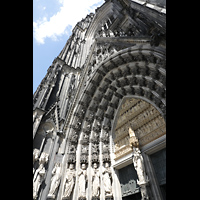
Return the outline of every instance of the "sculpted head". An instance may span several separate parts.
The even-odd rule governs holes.
[[[105,168],[108,168],[109,166],[109,162],[105,162]]]
[[[94,163],[93,166],[94,169],[97,169],[98,167],[97,163]]]
[[[84,163],[82,163],[81,167],[84,171],[86,168],[86,164]]]
[[[34,149],[33,154],[33,158],[34,160],[38,160],[39,159],[39,155],[40,151],[38,149]]]
[[[69,168],[70,170],[74,169],[74,164],[72,163],[70,163]]]

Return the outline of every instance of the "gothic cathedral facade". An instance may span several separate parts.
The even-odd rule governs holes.
[[[166,184],[166,47],[166,5],[164,0],[111,0],[106,0],[101,6],[77,23],[60,54],[55,58],[33,96],[33,199],[42,200],[50,199],[61,200],[141,200],[165,200]]]

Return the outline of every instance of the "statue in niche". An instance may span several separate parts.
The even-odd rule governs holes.
[[[57,190],[60,183],[61,175],[61,163],[56,163],[54,168],[52,172],[52,176],[53,175],[51,179],[51,184],[49,193],[47,197],[54,199],[55,199],[55,194]]]
[[[145,172],[145,170],[143,158],[139,149],[140,148],[134,148],[133,151],[133,162],[135,169],[136,169],[139,181],[137,179],[137,182],[139,185],[145,183],[146,183],[147,179]]]
[[[33,179],[33,199],[36,199],[38,195],[38,193],[40,186],[44,179],[45,171],[44,164],[47,163],[48,159],[48,153],[47,155],[44,151],[41,155],[41,156],[39,160],[39,166],[37,170],[35,172]]]
[[[33,154],[33,165],[35,162],[36,161],[39,159],[39,155],[40,151],[38,149],[34,149]]]
[[[34,149],[33,154],[33,166],[35,162],[39,159],[39,155],[40,151],[38,149]],[[33,175],[35,171],[35,170],[33,167]]]
[[[75,176],[76,178],[75,173],[74,165],[75,164],[71,163],[70,162],[69,169],[67,169],[65,181],[64,186],[64,193],[62,199],[69,199],[71,194],[74,187],[75,181]]]
[[[100,176],[98,166],[96,162],[93,164],[92,177],[92,197],[99,197],[100,195]]]
[[[142,200],[148,200],[149,198],[147,190],[147,187],[146,187],[149,181],[147,176],[146,176],[144,164],[143,158],[139,149],[140,148],[137,148],[133,147],[133,163],[135,168],[137,172],[138,178],[137,183],[140,187],[142,198]]]
[[[139,143],[138,139],[135,135],[134,131],[129,127],[130,144],[133,150],[133,161],[134,167],[137,173],[138,177],[137,183],[140,187],[142,198],[142,200],[144,200],[149,199],[146,186],[147,185],[149,181],[147,175],[146,177],[144,162],[142,155],[139,149]]]
[[[103,180],[105,195],[105,197],[109,197],[112,196],[112,188],[111,181],[112,177],[111,175],[111,171],[109,167],[109,162],[105,162],[105,166],[102,172],[103,176]]]
[[[79,180],[78,189],[79,199],[80,197],[82,198],[86,198],[86,190],[87,176],[86,165],[87,164],[83,163],[81,164],[81,168],[78,173]]]
[[[36,171],[34,175],[33,182],[33,199],[36,199],[37,198],[37,194],[39,190],[39,188],[43,180],[45,173],[45,169],[43,163],[41,163]]]

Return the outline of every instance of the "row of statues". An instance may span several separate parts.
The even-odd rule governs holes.
[[[78,195],[80,199],[86,199],[86,190],[88,178],[87,173],[87,168],[85,163],[83,163],[82,162],[81,167],[78,172]],[[66,177],[65,181],[63,198],[61,199],[69,199],[70,196],[72,192],[73,188],[75,184],[75,173],[74,164],[70,164],[69,168],[66,173]],[[97,163],[93,163],[93,168],[91,172],[92,182],[92,197],[98,199],[100,196],[100,175]],[[103,176],[103,183],[105,194],[105,196],[112,196],[112,192],[111,175],[111,171],[109,167],[109,163],[105,163],[105,167],[104,167],[102,172]]]
[[[148,195],[145,187],[148,181],[148,177],[146,176],[143,158],[142,157],[139,148],[133,146],[133,163],[135,168],[137,172],[138,178],[137,183],[141,186],[141,192],[144,199],[148,199]],[[63,193],[62,200],[66,199],[70,199],[73,189],[75,185],[76,176],[76,172],[74,168],[74,164],[70,163],[65,175],[64,182],[64,189]],[[44,179],[45,171],[44,165],[48,159],[47,155],[42,154],[39,160],[39,166],[34,175],[33,182],[33,199],[36,199],[39,188],[41,184]],[[86,199],[86,192],[88,177],[87,167],[85,163],[82,163],[80,168],[77,174],[78,182],[78,195],[80,199]],[[50,189],[47,197],[53,199],[54,199],[61,180],[61,163],[56,163],[52,171],[52,175]],[[112,180],[111,171],[109,166],[109,162],[105,162],[105,164],[102,170],[102,179],[105,195],[105,197],[112,197]],[[98,165],[95,161],[91,172],[92,184],[92,197],[99,200],[100,194],[100,174]]]
[[[87,166],[85,163],[81,163],[80,169],[76,173],[74,164],[70,163],[68,168],[66,171],[64,179],[64,186],[62,196],[62,200],[69,200],[71,196],[76,182],[77,177],[78,200],[86,200],[86,191],[88,186],[87,181],[88,183],[88,175],[89,171],[87,170]],[[92,200],[96,200],[100,199],[100,194],[101,188],[104,192],[105,198],[112,197],[112,178],[110,166],[110,162],[105,162],[104,166],[101,171],[102,179],[101,179],[99,170],[97,162],[94,162],[91,172],[92,194]],[[139,148],[139,142],[133,130],[129,128],[130,143],[133,150],[133,164],[138,176],[137,184],[139,185],[141,190],[142,200],[146,200],[150,198],[147,192],[147,186],[149,181],[145,171],[144,162],[142,155]],[[33,165],[37,160],[39,165],[36,171],[33,167],[34,176],[33,177],[33,199],[37,199],[39,189],[41,185],[44,180],[45,174],[45,165],[48,161],[48,154],[43,152],[39,159],[39,151],[34,150],[33,157]],[[62,174],[61,167],[61,163],[56,162],[52,171],[52,174],[50,186],[47,198],[51,199],[55,199],[57,191],[59,187],[61,180]],[[101,185],[100,180],[103,180]]]
[[[70,199],[70,197],[74,188],[75,184],[76,177],[76,173],[74,168],[74,164],[70,163],[72,164],[69,164],[69,167],[66,172],[64,180],[64,189],[63,193],[62,200],[66,199]],[[85,163],[82,163],[80,168],[77,174],[78,182],[78,195],[79,199],[86,199],[86,191],[88,178],[87,171],[87,167]],[[60,163],[56,163],[52,173],[51,183],[49,193],[47,197],[53,199],[55,198],[55,195],[61,180],[61,165]],[[91,172],[92,182],[92,197],[96,199],[99,199],[100,195],[100,175],[97,163],[93,163],[93,168]],[[103,183],[105,194],[106,197],[110,196],[111,198],[112,194],[112,193],[111,171],[109,165],[109,163],[105,163],[105,167],[104,167],[102,172],[103,176]]]

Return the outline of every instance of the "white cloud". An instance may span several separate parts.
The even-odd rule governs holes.
[[[44,44],[45,42],[45,38],[49,37],[50,38],[54,41],[58,39],[58,37],[63,35],[64,34],[70,34],[70,28],[73,28],[76,24],[77,22],[82,20],[82,18],[85,18],[87,14],[88,14],[95,11],[96,7],[102,5],[104,2],[104,0],[58,0],[61,5],[60,10],[60,11],[53,15],[48,21],[46,17],[45,18],[44,16],[42,20],[38,20],[34,22],[33,23],[33,35],[36,40],[39,44]]]

